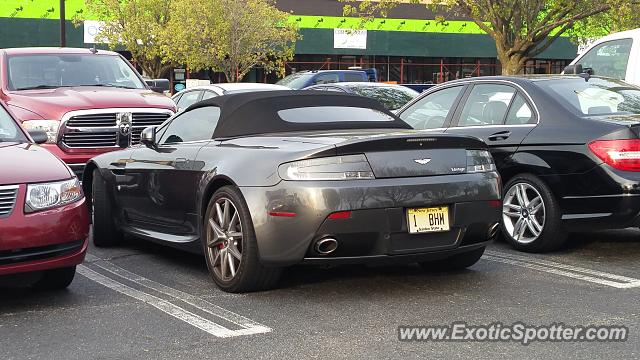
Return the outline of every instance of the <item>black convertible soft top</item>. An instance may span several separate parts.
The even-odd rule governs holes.
[[[185,112],[195,109],[210,106],[215,106],[221,109],[219,121],[214,132],[214,138],[222,138],[281,132],[323,130],[368,129],[374,128],[411,129],[411,127],[385,108],[376,100],[350,94],[334,93],[321,93],[309,91],[264,91],[233,94],[216,97],[199,102],[187,108]],[[391,121],[364,121],[360,119],[356,121],[331,121],[332,111],[326,111],[327,118],[319,122],[306,121],[294,122],[284,120],[278,112],[282,110],[315,107],[347,107],[371,109],[390,117]]]

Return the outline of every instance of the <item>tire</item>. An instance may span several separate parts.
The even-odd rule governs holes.
[[[92,199],[91,204],[92,208],[93,238],[93,242],[96,247],[107,247],[119,244],[123,238],[123,234],[117,228],[114,220],[114,216],[112,204],[106,189],[106,183],[98,169],[93,171],[92,190]]]
[[[467,252],[462,253],[443,259],[435,261],[418,263],[423,269],[436,272],[443,271],[452,271],[465,269],[477,263],[480,259],[485,251],[485,247],[481,247]]]
[[[561,247],[565,242],[568,236],[561,220],[561,212],[557,200],[547,185],[536,176],[529,174],[520,174],[511,179],[505,186],[505,192],[503,198],[503,214],[501,225],[503,236],[512,247],[520,251],[537,253],[553,251]],[[522,208],[522,202],[525,202],[525,209]]]
[[[45,271],[40,279],[31,286],[37,290],[61,290],[67,288],[72,282],[74,278],[76,271],[76,266],[62,268],[50,270]]]
[[[225,292],[238,293],[264,290],[272,288],[276,285],[283,269],[263,266],[260,262],[256,237],[248,207],[239,189],[233,186],[224,186],[215,192],[208,204],[203,226],[202,239],[205,256],[210,275],[219,288]]]

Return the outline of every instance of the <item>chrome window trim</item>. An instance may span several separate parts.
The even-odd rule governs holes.
[[[533,106],[534,112],[535,110],[537,122],[534,124],[523,124],[526,125],[531,125],[535,126],[539,124],[541,120],[540,112],[537,105],[527,91],[519,84],[510,80],[500,79],[483,79],[477,78],[473,79],[457,80],[454,82],[441,84],[434,87],[417,97],[397,112],[402,113],[416,102],[423,98],[428,96],[433,93],[440,90],[451,87],[460,86],[473,85],[477,83],[501,83],[511,85],[517,88],[527,99],[527,103]],[[500,125],[503,126],[523,126],[521,125]]]
[[[483,128],[502,128],[506,127],[515,128],[513,127],[518,128],[523,127],[521,128],[533,127],[537,126],[537,122],[536,124],[520,124],[502,125],[498,124],[486,125],[461,126],[454,126],[447,128],[450,129],[464,129]]]

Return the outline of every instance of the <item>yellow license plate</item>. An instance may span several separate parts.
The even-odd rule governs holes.
[[[407,209],[407,216],[409,233],[439,232],[450,231],[449,220],[448,206],[440,206],[442,207],[420,208]]]

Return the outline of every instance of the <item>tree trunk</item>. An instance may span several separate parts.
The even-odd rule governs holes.
[[[168,69],[170,69],[169,65],[163,64],[160,58],[155,58],[153,59],[138,59],[137,62],[144,71],[144,75],[150,78],[155,79],[161,78]]]
[[[509,75],[517,75],[522,74],[525,65],[528,58],[524,57],[519,54],[512,54],[510,57],[506,54],[502,54],[498,53],[498,59],[500,62],[502,70],[502,75],[508,76]]]

